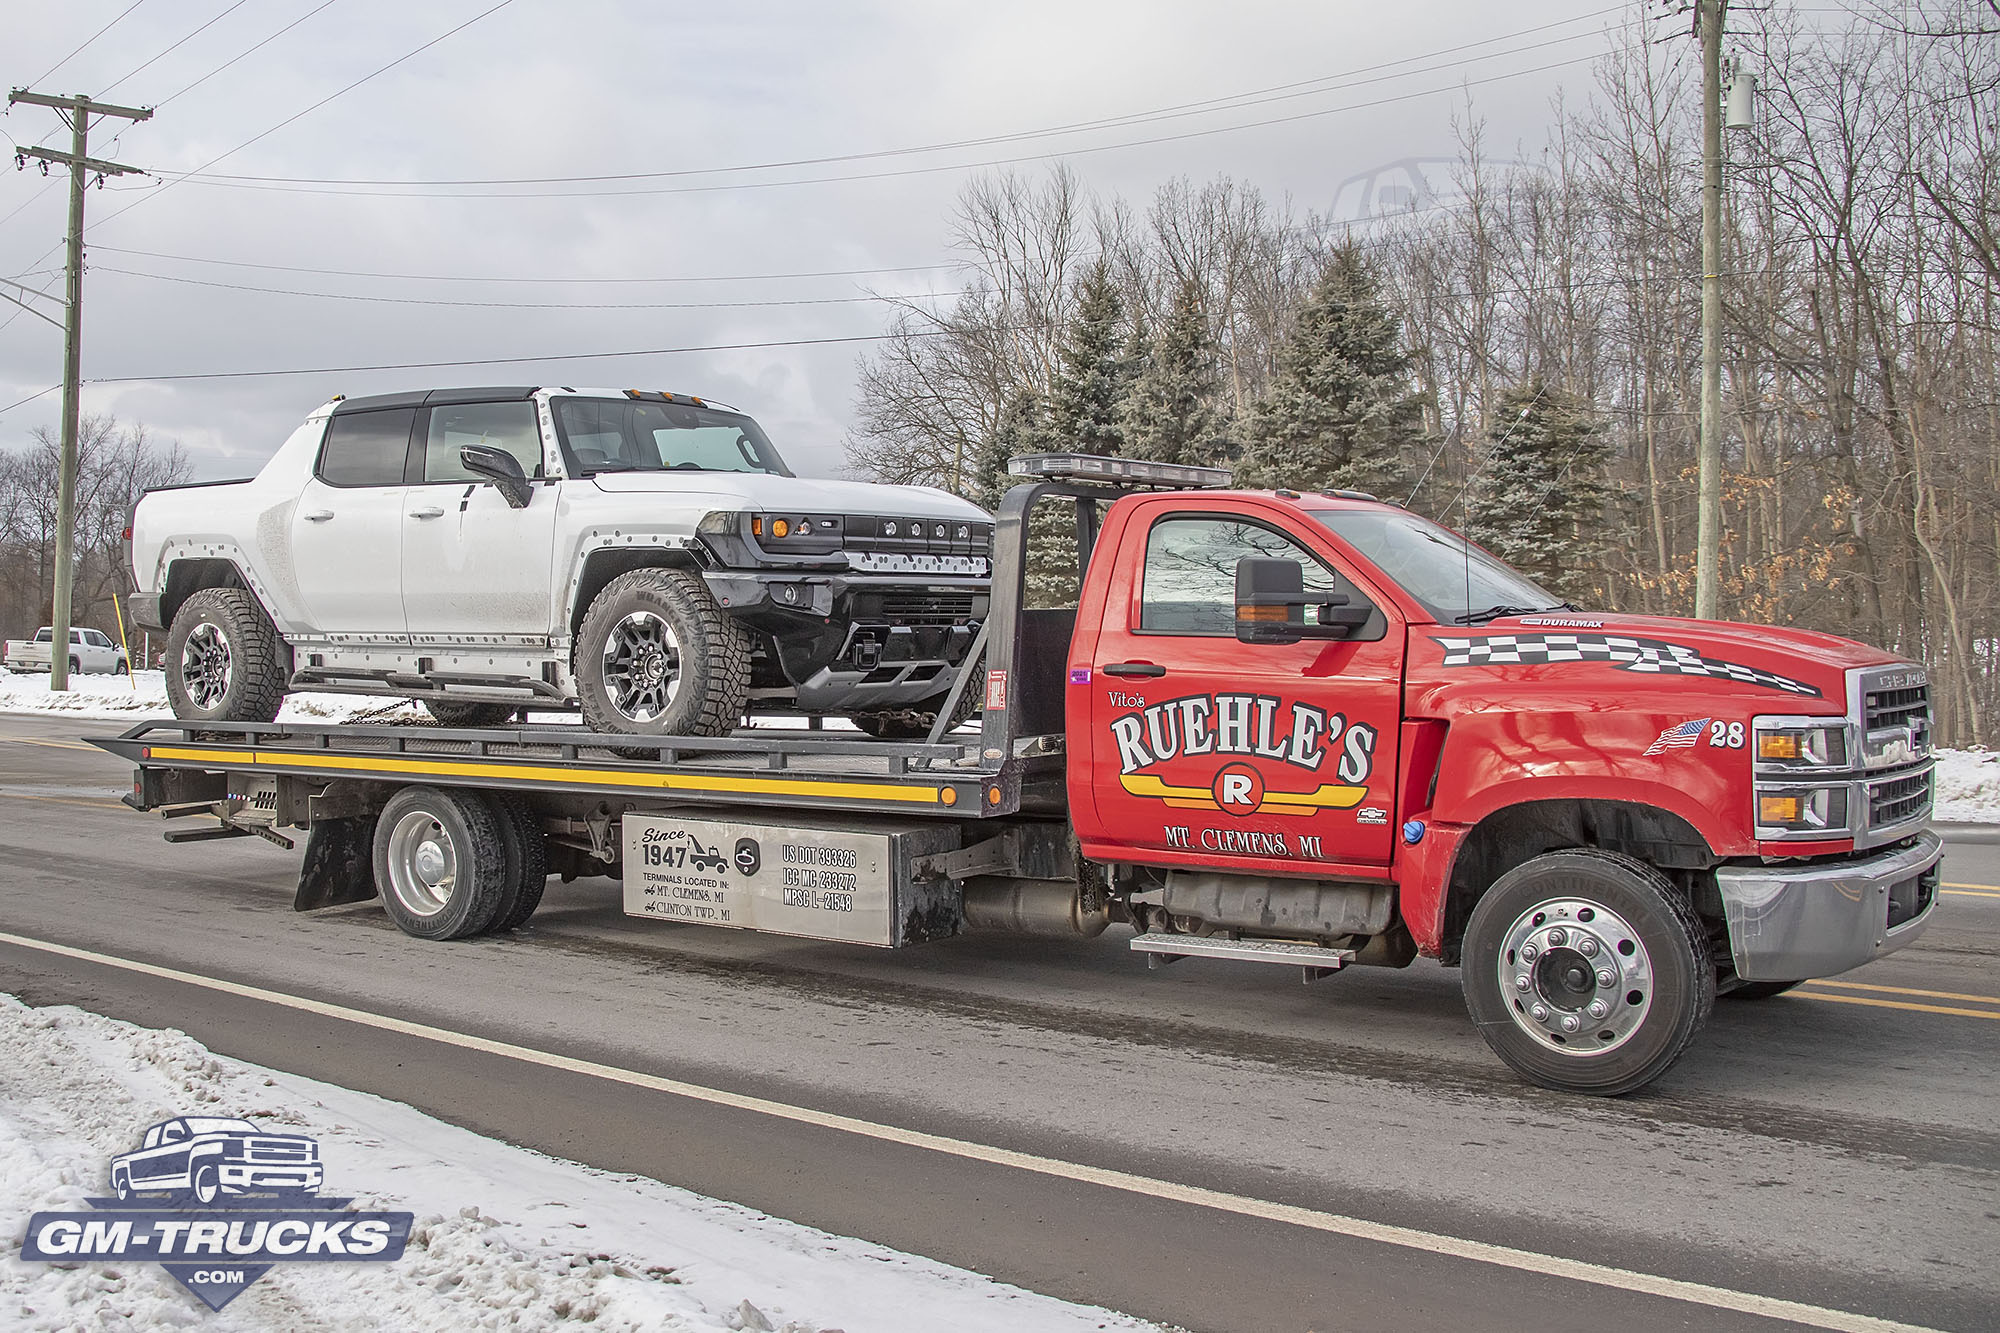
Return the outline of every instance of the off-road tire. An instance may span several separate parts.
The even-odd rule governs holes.
[[[488,930],[495,933],[511,931],[526,923],[538,908],[543,896],[549,874],[546,835],[522,799],[513,792],[487,792],[499,824],[507,870],[508,892]]]
[[[287,692],[283,650],[275,626],[251,592],[238,588],[208,588],[192,594],[177,611],[168,636],[165,661],[166,687],[175,716],[188,721],[268,722],[275,719]],[[221,688],[206,706],[191,695],[189,639],[198,633],[211,644],[219,638],[229,658]],[[216,689],[213,677],[194,688]]]
[[[389,916],[403,932],[420,939],[447,940],[477,935],[491,926],[509,890],[506,844],[496,809],[481,792],[414,786],[401,789],[386,803],[377,820],[372,853],[375,884]],[[442,894],[434,892],[443,880],[427,880],[425,869],[422,845],[428,839],[449,854],[449,883]]]
[[[1767,999],[1787,992],[1802,984],[1802,980],[1787,981],[1747,981],[1719,990],[1718,998],[1746,1001]]]
[[[519,711],[516,705],[497,703],[427,699],[421,701],[425,709],[440,726],[455,728],[495,728],[507,725],[514,721]]]
[[[588,607],[577,636],[574,665],[583,720],[588,730],[600,733],[657,736],[725,736],[741,722],[747,703],[753,646],[751,637],[735,619],[723,611],[697,576],[675,569],[647,568],[628,572],[610,581]],[[607,642],[628,618],[647,614],[665,623],[678,645],[678,684],[663,708],[652,716],[638,720],[620,711],[606,682],[604,659]],[[648,757],[651,751],[633,750],[632,757]]]
[[[1634,1091],[1662,1075],[1679,1059],[1711,1014],[1717,990],[1706,927],[1673,885],[1658,869],[1623,854],[1585,848],[1546,853],[1506,872],[1480,898],[1467,925],[1461,960],[1463,995],[1476,1028],[1498,1056],[1523,1076],[1547,1088],[1589,1095],[1614,1096]],[[1532,963],[1508,950],[1507,941],[1545,903],[1583,903],[1591,908],[1592,949],[1623,957],[1611,966],[1620,976],[1610,995],[1611,1017],[1599,1020],[1575,1010],[1584,1030],[1566,1037],[1535,1035],[1555,1028],[1534,1022],[1529,1011],[1542,992],[1541,971],[1554,954]],[[1634,993],[1642,996],[1624,1033],[1609,1047],[1592,1049],[1600,1037],[1591,1029],[1613,1030],[1627,1010],[1616,1007]],[[1651,979],[1644,990],[1627,989],[1623,971],[1637,962]],[[1574,918],[1551,916],[1527,942],[1544,939],[1549,926],[1577,924]],[[1527,974],[1534,988],[1524,993],[1502,979]],[[1601,946],[1594,940],[1612,920],[1629,929],[1608,931]],[[1603,962],[1585,961],[1586,983],[1598,985],[1591,977]],[[1574,1004],[1593,991],[1570,991]]]

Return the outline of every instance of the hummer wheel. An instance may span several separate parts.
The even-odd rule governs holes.
[[[747,702],[752,649],[751,638],[736,620],[721,609],[699,577],[674,569],[648,568],[628,572],[610,581],[592,602],[578,631],[574,664],[583,719],[589,730],[610,734],[725,736],[739,724]]]
[[[253,595],[240,588],[208,588],[192,594],[177,611],[167,641],[164,667],[167,691],[176,717],[185,720],[249,722],[270,722],[276,717],[287,691],[283,657],[276,628]]]

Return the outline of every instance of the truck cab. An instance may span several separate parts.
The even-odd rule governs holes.
[[[1351,953],[1355,962],[1467,961],[1467,1002],[1495,1049],[1533,1077],[1569,1079],[1580,1053],[1616,1070],[1662,1056],[1678,1037],[1655,1041],[1648,1019],[1673,1009],[1690,1036],[1717,990],[1755,995],[1852,968],[1916,938],[1935,901],[1941,842],[1927,827],[1933,785],[1927,681],[1923,668],[1848,640],[1799,630],[1578,610],[1461,538],[1402,508],[1353,493],[1213,490],[1125,494],[1107,506],[1082,585],[1063,683],[1069,812],[1083,853],[1124,880],[1132,919],[1148,933],[1240,942],[1309,941]]]

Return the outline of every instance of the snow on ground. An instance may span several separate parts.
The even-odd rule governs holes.
[[[1044,1297],[936,1262],[813,1229],[631,1175],[612,1174],[528,1151],[453,1127],[392,1101],[216,1056],[181,1032],[145,1029],[66,1006],[32,1009],[0,993],[0,1327],[25,1330],[124,1328],[229,1330],[534,1330],[575,1326],[599,1330],[778,1330],[782,1333],[1019,1333],[1154,1329],[1132,1318]],[[353,1196],[357,1209],[413,1211],[417,1218],[404,1259],[389,1264],[281,1264],[214,1315],[154,1263],[54,1266],[17,1259],[30,1212],[83,1210],[86,1197],[106,1194],[108,1159],[133,1147],[144,1126],[183,1114],[236,1116],[319,1139],[329,1197]]]
[[[1977,750],[1941,750],[1937,752],[1936,788],[1934,816],[1938,821],[1955,822],[2000,823],[2000,751]]]

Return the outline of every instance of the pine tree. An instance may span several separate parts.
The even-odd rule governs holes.
[[[990,512],[995,511],[1006,491],[1018,480],[1007,471],[1008,460],[1019,455],[1043,451],[1046,447],[1046,401],[1029,389],[1021,389],[1012,394],[1003,404],[995,426],[982,443],[975,462],[975,477],[970,498]]]
[[[1120,454],[1123,438],[1120,411],[1130,375],[1125,349],[1124,310],[1108,260],[1099,257],[1078,283],[1073,315],[1061,341],[1058,367],[1050,388],[1047,432],[1050,449],[1102,455]]]
[[[1225,450],[1224,421],[1217,404],[1220,387],[1213,342],[1200,289],[1190,281],[1181,286],[1169,316],[1150,345],[1143,366],[1132,383],[1123,414],[1124,450],[1129,456],[1162,462],[1205,465],[1217,461]]]
[[[1466,526],[1469,536],[1549,590],[1586,606],[1600,599],[1607,581],[1604,566],[1609,547],[1605,522],[1611,493],[1605,474],[1611,450],[1603,423],[1594,419],[1588,403],[1537,378],[1503,393],[1486,448],[1467,497]]]
[[[1399,499],[1409,487],[1412,459],[1420,452],[1423,434],[1421,400],[1411,387],[1409,357],[1402,347],[1397,322],[1380,300],[1377,282],[1356,246],[1337,250],[1298,314],[1296,325],[1280,349],[1277,374],[1252,415],[1246,446],[1245,481],[1305,489],[1352,488]]]

